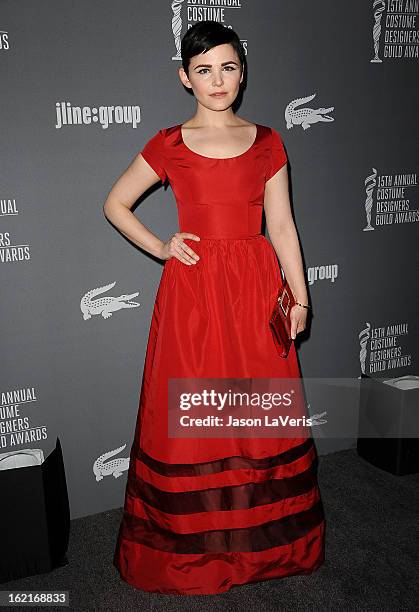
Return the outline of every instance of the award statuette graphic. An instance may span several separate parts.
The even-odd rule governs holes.
[[[367,196],[365,202],[365,209],[367,220],[367,225],[363,229],[363,231],[370,231],[375,229],[371,224],[371,213],[373,201],[372,194],[376,185],[377,170],[373,167],[373,173],[365,179],[365,189]]]
[[[182,24],[181,11],[182,5],[184,0],[172,0],[171,7],[173,12],[172,23],[172,29],[176,51],[176,55],[172,56],[172,60],[181,60],[181,38]]]
[[[365,368],[367,353],[367,344],[371,334],[370,333],[371,327],[370,323],[366,322],[366,328],[359,333],[360,353],[359,352],[361,371],[365,375]],[[361,379],[361,376],[357,377]]]
[[[379,49],[379,44],[381,32],[381,25],[382,13],[385,9],[385,4],[384,0],[373,0],[373,10],[376,6],[379,7],[375,10],[374,15],[375,22],[373,28],[373,35],[374,51],[375,55],[373,59],[370,60],[371,63],[382,63],[382,60],[378,57]]]

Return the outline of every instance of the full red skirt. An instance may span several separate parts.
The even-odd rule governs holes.
[[[131,451],[123,515],[113,560],[123,580],[145,591],[176,594],[213,594],[225,592],[236,585],[315,571],[324,561],[325,519],[316,475],[317,453],[312,438],[169,438],[167,421],[168,383],[169,378],[297,378],[301,376],[294,343],[286,360],[278,356],[267,322],[282,282],[279,265],[272,245],[262,234],[243,238],[205,238],[198,242],[185,240],[200,257],[199,263],[187,266],[174,257],[165,263],[153,311],[145,360],[137,422]]]

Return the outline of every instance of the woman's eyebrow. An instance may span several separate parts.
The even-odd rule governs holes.
[[[211,66],[212,68],[212,64],[200,64],[196,66],[193,69],[204,67],[210,68]],[[238,63],[236,61],[232,60],[230,61],[228,61],[221,63],[221,66],[234,63],[232,64],[238,65]]]

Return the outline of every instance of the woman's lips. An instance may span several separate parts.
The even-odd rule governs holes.
[[[228,94],[225,92],[222,93],[210,94],[212,97],[223,97]]]

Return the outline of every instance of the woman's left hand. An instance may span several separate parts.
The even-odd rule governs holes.
[[[291,335],[292,339],[295,339],[297,334],[301,332],[306,328],[307,314],[307,309],[296,304],[292,307],[290,315],[291,323]]]

